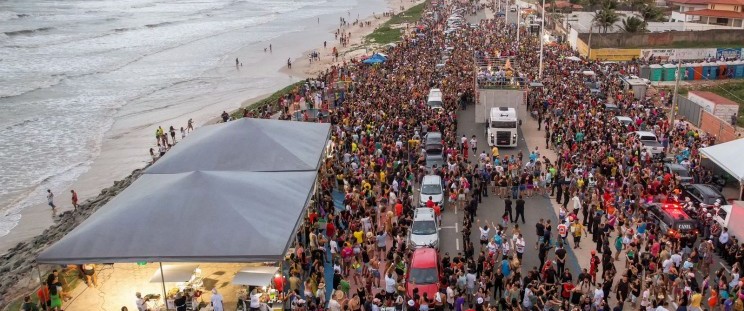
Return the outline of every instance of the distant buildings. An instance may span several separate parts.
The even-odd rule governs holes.
[[[670,19],[671,22],[686,22],[703,24],[724,26],[744,29],[744,0],[668,0],[667,4],[674,7]]]

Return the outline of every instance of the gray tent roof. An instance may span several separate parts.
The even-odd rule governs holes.
[[[294,231],[303,217],[304,208],[309,200],[316,177],[316,171],[297,172],[204,172],[198,171],[178,174],[145,174],[58,242],[39,254],[38,262],[62,264],[73,263],[106,263],[148,261],[177,262],[248,262],[281,260],[293,239]]]
[[[166,174],[193,171],[298,171],[317,170],[320,164],[321,156],[330,134],[330,124],[272,120],[248,118],[243,118],[238,120],[201,127],[170,150],[165,155],[146,170],[146,174]]]

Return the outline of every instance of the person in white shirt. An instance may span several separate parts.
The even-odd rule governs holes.
[[[223,298],[218,292],[216,288],[212,290],[212,295],[210,300],[214,311],[224,311],[223,304]]]
[[[138,311],[146,311],[147,309],[146,300],[142,298],[142,296],[140,292],[137,292],[136,295],[137,299],[136,300],[136,306]]]
[[[593,303],[595,307],[599,307],[604,299],[604,293],[601,287],[597,287],[594,291],[593,298]]]

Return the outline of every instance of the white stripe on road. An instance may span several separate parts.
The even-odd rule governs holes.
[[[455,231],[458,232],[459,232],[458,226],[458,222],[456,220],[455,225]]]
[[[460,249],[460,245],[459,240],[460,242],[459,238],[456,238],[456,250],[459,251]]]
[[[444,229],[456,229],[456,226],[442,226],[439,228]]]

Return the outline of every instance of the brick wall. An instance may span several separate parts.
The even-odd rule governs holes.
[[[591,44],[592,49],[607,48],[652,48],[655,46],[668,46],[677,43],[707,42],[713,46],[717,45],[734,44],[741,44],[742,40],[742,30],[722,30],[695,31],[677,31],[646,33],[610,33],[594,34]],[[588,39],[589,33],[581,33],[578,37],[586,43]]]
[[[717,137],[716,143],[723,143],[734,140],[738,138],[735,127],[728,122],[717,117],[707,112],[702,111],[700,121],[700,129],[708,133]]]

